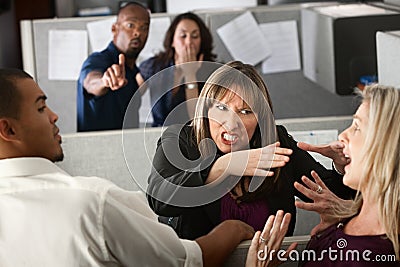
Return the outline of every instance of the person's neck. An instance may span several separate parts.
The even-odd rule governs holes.
[[[386,233],[384,227],[381,223],[380,217],[379,215],[378,204],[376,200],[372,201],[368,196],[368,194],[363,194],[363,203],[360,211],[358,215],[351,219],[346,225],[344,229],[346,234],[359,236],[362,235],[381,235]]]
[[[127,66],[131,69],[133,69],[136,63],[136,58],[129,58],[125,56],[125,62]]]

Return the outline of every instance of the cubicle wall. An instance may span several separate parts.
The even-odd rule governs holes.
[[[353,96],[342,96],[329,92],[318,84],[313,82],[305,77],[302,70],[299,70],[266,74],[261,74],[268,87],[272,101],[276,119],[334,116],[338,116],[351,115],[355,110],[357,104],[354,100]],[[277,6],[263,6],[249,9],[258,23],[266,23],[288,21],[292,20],[296,21],[300,52],[300,59],[303,63],[302,52],[301,10],[314,6],[325,6],[339,4],[336,2],[292,4]],[[218,60],[222,62],[227,62],[234,59],[233,58],[217,33],[217,29],[243,13],[243,9],[223,12],[209,12],[207,16],[207,21],[214,39],[215,48],[214,51],[218,56]],[[262,73],[260,63],[255,67]]]
[[[48,97],[48,103],[61,119],[59,126],[62,132],[76,132],[76,120],[77,116],[76,109],[76,81],[66,80],[50,80],[48,76],[49,70],[49,30],[86,30],[86,23],[108,17],[88,17],[86,18],[47,19],[29,21],[22,24],[21,31],[23,47],[27,47],[26,45],[30,40],[33,47],[32,52],[34,53],[32,59],[27,53],[23,53],[24,69],[34,76],[40,87],[44,90]]]
[[[24,68],[35,77],[38,83],[48,96],[48,103],[60,117],[58,124],[62,133],[71,133],[76,132],[76,80],[49,80],[49,30],[86,30],[87,23],[111,18],[107,16],[103,17],[70,18],[22,21],[21,26]],[[328,92],[318,85],[305,78],[301,70],[262,75],[269,89],[274,106],[275,117],[279,119],[299,117],[311,117],[351,115],[355,109],[352,96],[342,97]],[[277,6],[261,6],[256,8],[212,11],[200,11],[196,12],[205,20],[212,33],[214,40],[214,51],[218,56],[218,62],[227,62],[233,59],[216,32],[218,28],[249,9],[258,23],[264,23],[291,20],[296,22],[300,48],[301,51],[300,10],[308,6],[335,4],[335,2],[323,3],[296,4]],[[153,14],[151,18],[162,17],[174,17],[174,14]],[[89,43],[88,54],[92,51]],[[260,63],[256,66],[261,72]]]

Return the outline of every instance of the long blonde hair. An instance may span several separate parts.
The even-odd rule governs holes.
[[[380,85],[374,85],[372,86],[367,86],[362,93],[363,103],[369,104],[368,124],[365,142],[363,150],[361,183],[372,199],[378,203],[379,218],[384,227],[387,236],[393,244],[396,255],[396,259],[399,260],[400,200],[400,94],[400,90],[391,87]],[[362,197],[359,193],[351,209],[337,211],[343,217],[352,217],[360,211],[362,204]]]

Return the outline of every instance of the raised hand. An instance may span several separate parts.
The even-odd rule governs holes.
[[[320,178],[318,174],[314,171],[312,171],[311,174],[315,181],[315,183],[305,176],[302,177],[302,181],[306,184],[307,188],[301,184],[297,182],[294,183],[295,188],[304,195],[314,201],[311,203],[307,203],[300,201],[295,202],[296,207],[306,210],[316,212],[320,214],[320,223],[311,230],[311,236],[325,229],[331,225],[339,222],[339,218],[334,214],[334,207],[344,206],[349,207],[354,203],[350,200],[344,200],[338,197],[332,192],[328,188]]]
[[[177,53],[177,58],[175,61],[176,66],[177,70],[181,73],[182,77],[184,77],[186,83],[190,83],[197,82],[196,79],[196,74],[200,67],[204,58],[204,55],[202,54],[199,55],[199,58],[197,58],[196,50],[193,45],[184,46],[182,50]],[[191,63],[189,64],[183,64],[185,63]]]
[[[292,149],[282,148],[280,146],[280,142],[275,143],[261,148],[237,151],[227,154],[226,155],[229,160],[228,171],[230,175],[241,176],[272,176],[274,173],[269,169],[272,168],[282,167],[289,161],[289,157],[292,153]]]
[[[186,63],[199,60],[197,58],[196,50],[193,44],[189,45],[186,45],[182,47],[179,51],[176,51],[176,53],[175,64],[178,65],[184,63]]]
[[[223,179],[231,175],[234,176],[258,176],[263,177],[272,176],[275,174],[269,169],[272,168],[283,167],[289,160],[289,156],[294,152],[290,149],[279,147],[281,143],[277,142],[276,143],[260,148],[237,151],[226,154],[221,157],[216,161],[211,169],[206,181],[206,184],[214,181],[218,179]]]
[[[334,141],[329,144],[323,145],[314,145],[302,142],[298,142],[297,146],[302,149],[306,151],[315,152],[332,159],[334,163],[336,168],[339,172],[343,174],[344,172],[344,167],[349,163],[349,159],[345,157],[345,156],[343,152],[344,145],[342,142],[338,141]]]
[[[125,76],[125,57],[122,53],[119,56],[119,62],[118,64],[114,64],[107,69],[104,73],[102,77],[102,80],[104,84],[104,86],[109,88],[112,90],[117,90],[126,85],[127,84],[127,80]]]
[[[272,215],[269,217],[262,232],[259,231],[255,233],[248,251],[246,262],[246,267],[272,267],[277,266],[282,263],[283,258],[286,258],[292,250],[296,248],[297,243],[292,243],[283,255],[278,252],[288,229],[291,217],[291,214],[287,213],[286,214],[281,210],[276,213],[276,216]],[[277,258],[278,254],[281,258]]]

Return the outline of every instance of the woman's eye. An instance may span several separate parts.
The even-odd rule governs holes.
[[[216,107],[218,109],[222,111],[227,110],[226,106],[221,104],[217,104]]]
[[[358,125],[356,124],[353,125],[354,132],[357,131],[361,130],[360,129]]]
[[[44,111],[46,107],[47,106],[44,106],[40,108],[37,110],[41,113],[44,112]]]
[[[186,34],[182,34],[181,33],[180,38],[186,38]]]
[[[245,109],[243,110],[242,111],[241,109],[240,114],[245,115],[251,114],[253,112],[251,110]]]

